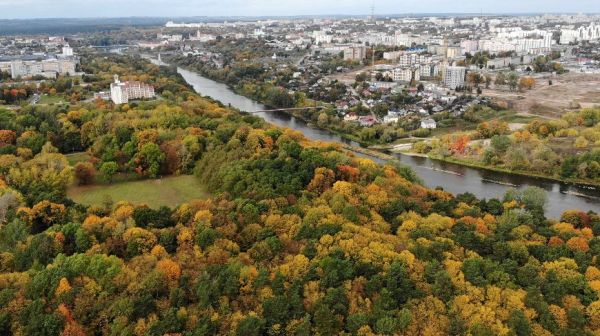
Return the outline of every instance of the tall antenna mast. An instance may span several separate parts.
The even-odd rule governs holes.
[[[375,8],[374,1],[372,2],[371,11],[371,21],[375,21]]]

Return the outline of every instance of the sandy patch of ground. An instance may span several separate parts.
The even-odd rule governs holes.
[[[340,82],[345,84],[350,85],[354,83],[357,75],[362,73],[364,72],[369,73],[371,72],[373,67],[372,66],[368,66],[364,67],[364,66],[359,68],[348,72],[340,73],[336,73],[325,77],[331,80],[336,80]]]
[[[508,126],[510,130],[514,132],[515,131],[522,129],[526,124],[522,123],[509,123]]]
[[[507,103],[508,107],[520,113],[529,114],[554,118],[560,117],[564,112],[582,107],[591,107],[596,105],[600,105],[600,75],[594,74],[585,74],[570,73],[553,77],[547,76],[536,78],[537,83],[534,89],[522,92],[513,92],[503,89],[492,89],[484,90],[484,95],[488,96]],[[548,85],[551,78],[553,85]]]

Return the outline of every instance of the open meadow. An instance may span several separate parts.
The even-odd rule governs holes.
[[[159,179],[145,180],[117,183],[106,185],[72,186],[68,191],[68,197],[79,203],[90,205],[99,205],[109,199],[115,203],[121,201],[127,201],[135,203],[143,203],[153,208],[157,208],[161,206],[175,206],[196,199],[208,198],[208,194],[196,177],[189,175],[183,175],[181,176],[167,177]]]

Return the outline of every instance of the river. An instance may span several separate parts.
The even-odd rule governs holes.
[[[546,208],[547,217],[558,218],[564,210],[571,209],[600,212],[600,190],[565,184],[543,179],[495,172],[442,162],[423,157],[417,157],[394,153],[393,155],[403,164],[413,168],[422,179],[427,187],[441,187],[445,190],[455,194],[469,192],[481,199],[497,198],[501,199],[506,191],[514,186],[518,189],[522,189],[528,186],[537,186],[547,191],[548,201]],[[226,85],[204,77],[197,73],[178,67],[178,73],[200,94],[214,99],[243,111],[252,112],[269,109],[262,104],[235,93]],[[292,129],[302,132],[308,139],[323,141],[342,143],[346,145],[359,146],[359,144],[345,139],[331,132],[313,127],[302,120],[282,111],[273,112],[258,112],[253,114],[275,125]],[[151,59],[152,63],[159,64],[159,60]],[[370,157],[381,163],[381,159]]]

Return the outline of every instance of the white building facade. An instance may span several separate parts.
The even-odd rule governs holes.
[[[133,81],[121,82],[116,74],[114,78],[115,80],[113,84],[112,82],[110,87],[111,95],[111,100],[116,104],[124,104],[128,103],[130,99],[150,99],[155,97],[154,87],[138,81]]]

